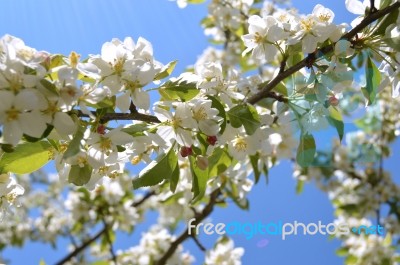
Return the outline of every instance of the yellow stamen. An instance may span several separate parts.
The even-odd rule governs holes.
[[[77,64],[79,63],[80,55],[73,51],[70,53],[69,60],[70,58],[70,63],[71,67],[76,68]]]

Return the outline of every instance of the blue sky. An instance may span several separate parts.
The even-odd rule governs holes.
[[[116,37],[122,39],[127,36],[132,36],[135,40],[141,35],[153,44],[155,58],[164,63],[177,59],[179,63],[175,71],[176,76],[188,65],[192,64],[208,44],[199,23],[206,14],[207,5],[190,6],[182,10],[178,8],[175,3],[165,0],[121,0],[117,1],[101,0],[61,0],[57,1],[43,0],[8,0],[3,2],[0,14],[0,35],[9,34],[22,38],[26,44],[39,50],[46,50],[53,53],[69,54],[72,50],[78,52],[84,58],[89,54],[99,54],[103,43]],[[295,182],[292,176],[292,165],[286,162],[270,171],[270,180],[267,187],[262,179],[250,194],[250,211],[244,212],[233,205],[225,209],[217,209],[212,216],[213,223],[234,221],[249,222],[291,221],[314,222],[320,220],[329,224],[333,219],[333,210],[326,195],[318,190],[312,185],[307,185],[302,195],[295,195]],[[299,236],[283,241],[276,237],[247,239],[238,235],[235,239],[237,245],[245,248],[244,264],[278,264],[282,265],[301,264],[322,264],[331,265],[342,264],[343,260],[337,257],[334,252],[340,243],[321,236]],[[49,265],[66,255],[65,242],[61,240],[61,247],[55,250],[47,246],[29,243],[22,249],[8,249],[3,256],[11,260],[13,264],[25,264],[28,256],[30,264],[38,264],[40,258],[44,258]],[[332,9],[336,13],[335,22],[350,22],[354,17],[345,10],[344,1],[312,0],[292,0],[294,6],[304,13],[311,12],[316,3],[320,3]],[[116,247],[128,247],[139,240],[140,233],[136,233],[132,237],[123,235]],[[188,241],[186,245],[196,257],[198,265],[202,263],[203,255],[192,242]],[[210,247],[214,244],[215,237],[206,237],[204,235],[199,238],[205,246]],[[263,247],[256,246],[261,239],[267,239],[269,243]],[[320,142],[327,142],[325,135]],[[149,220],[154,219],[154,214],[150,214]],[[394,164],[389,162],[388,165],[394,168]]]

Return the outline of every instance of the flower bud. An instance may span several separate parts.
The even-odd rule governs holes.
[[[217,137],[215,136],[209,136],[207,137],[207,141],[210,145],[214,146],[215,145],[217,141]]]
[[[328,101],[331,106],[338,106],[339,102],[339,98],[338,100],[335,96],[330,96],[332,97],[329,97]]]
[[[182,157],[186,157],[192,155],[193,153],[193,151],[191,147],[189,147],[183,146],[182,148],[181,146],[180,153]]]
[[[99,124],[97,128],[97,133],[98,133],[102,135],[104,135],[105,134],[106,126],[102,125],[104,124]]]

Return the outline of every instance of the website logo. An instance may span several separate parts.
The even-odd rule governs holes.
[[[265,223],[259,221],[254,223],[247,222],[243,223],[239,222],[219,223],[215,224],[211,223],[200,223],[196,225],[192,223],[196,220],[194,218],[188,221],[188,234],[190,235],[194,234],[197,235],[201,233],[208,235],[216,234],[221,235],[244,235],[248,240],[257,235],[268,235],[281,236],[282,240],[285,240],[288,236],[307,235],[313,236],[317,234],[324,235],[344,235],[352,232],[359,235],[363,234],[368,235],[376,234],[383,235],[385,229],[380,225],[352,227],[345,223],[337,224],[333,223],[323,224],[321,220],[316,223],[310,223],[306,224],[301,222],[295,221],[292,223],[283,223],[282,221]]]

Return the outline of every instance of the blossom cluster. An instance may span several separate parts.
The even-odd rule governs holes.
[[[354,35],[351,30],[379,9],[394,5],[395,1],[375,1],[375,8],[371,7],[370,1],[345,0],[347,9],[358,16],[351,25],[335,24],[333,11],[317,4],[310,14],[300,14],[284,1],[265,2],[261,8],[257,0],[219,0],[210,2],[208,15],[201,23],[216,44],[223,44],[223,49],[208,47],[191,68],[176,77],[170,77],[176,61],[163,65],[154,58],[152,44],[143,38],[113,39],[102,46],[99,54],[83,59],[75,51],[66,56],[35,50],[16,37],[6,35],[0,38],[0,196],[2,208],[19,205],[15,210],[19,217],[18,223],[6,222],[1,224],[0,247],[23,244],[26,239],[39,240],[56,244],[59,236],[73,236],[83,243],[96,225],[104,225],[101,243],[90,245],[92,257],[120,264],[150,264],[164,258],[178,238],[174,233],[180,223],[203,214],[217,204],[226,204],[228,199],[246,210],[249,204],[247,196],[256,182],[283,159],[296,160],[295,173],[299,191],[305,181],[314,180],[321,189],[327,193],[335,208],[338,219],[369,225],[367,217],[379,212],[382,205],[390,206],[390,213],[385,217],[378,215],[378,219],[393,236],[400,234],[398,223],[399,188],[389,172],[383,170],[382,160],[391,154],[390,145],[400,133],[398,114],[399,94],[399,64],[398,45],[400,20],[397,16],[382,18]],[[355,264],[379,264],[382,260],[390,264],[396,259],[390,237],[350,237],[343,238],[343,253]],[[131,233],[144,218],[147,209],[159,212],[156,223],[144,232],[137,246],[114,253],[111,242],[116,230]],[[227,238],[220,238],[214,248],[205,253],[205,264],[240,264],[244,251]],[[345,139],[346,145],[335,142],[331,152],[318,151],[313,134],[330,126],[337,130],[339,140]],[[364,105],[368,106],[363,117],[355,121],[361,131],[344,134],[344,114],[351,119],[355,109]],[[179,245],[168,258],[169,264],[191,264],[195,259]],[[58,174],[44,177],[37,172],[52,159]],[[356,70],[365,65],[365,80],[358,86]],[[47,184],[47,192],[36,192],[32,183]],[[141,168],[145,166],[137,176],[130,176],[127,170]],[[40,217],[29,216],[31,208],[39,208]],[[178,0],[178,5],[182,7],[195,1]]]

